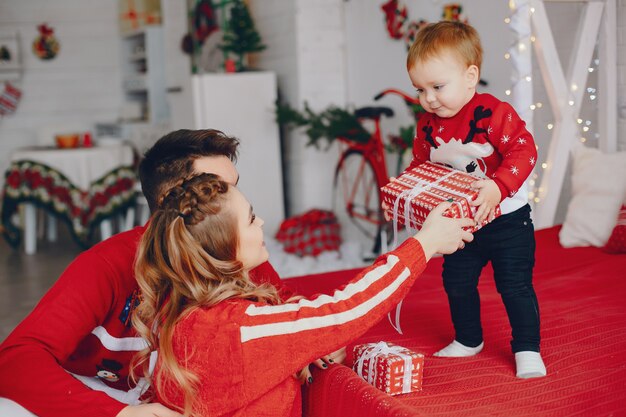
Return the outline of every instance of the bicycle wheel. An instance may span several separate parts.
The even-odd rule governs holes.
[[[374,169],[370,160],[366,158],[360,150],[350,150],[343,154],[336,168],[334,179],[333,208],[342,226],[342,233],[344,240],[357,240],[372,245],[372,254],[377,255],[380,251],[380,234],[385,223],[382,213],[379,192],[379,187]]]

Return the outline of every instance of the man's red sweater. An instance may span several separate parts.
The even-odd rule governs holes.
[[[138,227],[130,231],[118,234],[79,255],[68,267],[31,313],[26,317],[0,346],[0,397],[9,398],[40,417],[115,417],[128,402],[136,401],[141,387],[136,387],[129,379],[129,364],[133,355],[145,346],[145,341],[137,336],[130,322],[131,312],[138,302],[138,288],[133,271],[137,245],[145,229]],[[280,290],[281,297],[285,299],[294,294],[281,283],[277,274],[268,262],[253,271],[251,277],[256,282],[270,282]]]

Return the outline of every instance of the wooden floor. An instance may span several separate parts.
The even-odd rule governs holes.
[[[39,239],[36,255],[26,255],[22,249],[16,250],[9,246],[5,240],[0,237],[0,341],[4,340],[12,330],[33,308],[66,267],[81,250],[71,239],[63,227],[59,227],[59,237],[57,242],[49,242]]]

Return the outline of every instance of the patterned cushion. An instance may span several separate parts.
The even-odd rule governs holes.
[[[617,223],[609,239],[606,244],[603,248],[604,251],[610,253],[626,253],[626,204],[621,207]]]
[[[276,235],[277,240],[283,243],[285,252],[292,253],[301,256],[316,256],[325,251],[333,251],[338,250],[341,242],[340,231],[340,227],[334,213],[329,211],[313,209],[301,215],[292,217],[283,221]]]

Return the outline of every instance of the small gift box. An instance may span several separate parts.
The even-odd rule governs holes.
[[[431,162],[425,162],[414,168],[406,171],[394,181],[387,184],[381,189],[387,212],[390,218],[397,219],[399,224],[404,224],[415,229],[419,229],[432,209],[444,201],[450,201],[454,204],[445,211],[444,215],[453,218],[473,218],[478,208],[469,204],[478,196],[478,190],[471,188],[473,182],[484,178]],[[482,224],[469,229],[474,232],[487,224],[489,220],[485,220]],[[500,215],[500,207],[496,206],[495,211],[496,217]],[[406,205],[406,200],[411,203]]]
[[[424,360],[424,355],[412,351],[403,347],[381,341],[382,342],[363,344],[354,346],[354,363],[353,368],[355,372],[373,386],[390,395],[396,395],[419,391],[422,387]]]

